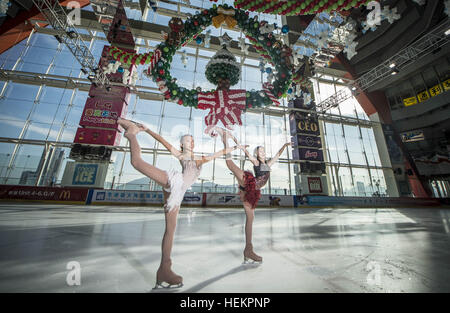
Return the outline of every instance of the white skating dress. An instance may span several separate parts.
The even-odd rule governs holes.
[[[195,160],[180,160],[182,168],[182,172],[181,173],[177,171],[173,170],[166,171],[168,178],[168,183],[169,187],[163,189],[167,192],[170,192],[170,196],[168,197],[167,202],[164,207],[166,211],[170,211],[176,207],[180,206],[183,199],[186,191],[197,179],[200,174],[201,170],[201,166],[197,167]]]

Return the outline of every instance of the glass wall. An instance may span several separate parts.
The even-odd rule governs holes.
[[[0,184],[60,184],[70,149],[88,94],[83,90],[56,88],[44,85],[23,84],[10,81],[0,83],[0,127],[2,134],[0,157]],[[381,194],[385,193],[385,184],[372,129],[366,125],[323,121],[332,195],[353,195],[370,196],[378,190]],[[127,118],[144,123],[178,148],[181,135],[188,133],[193,135],[195,142],[195,151],[200,154],[211,154],[223,148],[221,140],[204,135],[204,117],[208,112],[185,107],[170,102],[142,99],[133,94],[129,103]],[[80,72],[80,66],[65,46],[59,43],[53,36],[35,32],[0,56],[0,70],[38,73],[77,78],[86,76]],[[248,112],[242,115],[243,127],[235,127],[234,134],[242,144],[248,145],[251,153],[259,145],[265,146],[268,157],[275,155],[284,143],[290,141],[288,121],[288,114],[275,116],[264,112]],[[207,90],[214,88],[205,78],[205,67],[213,53],[199,45],[195,47],[183,47],[173,59],[171,72],[180,86],[187,88],[200,87]],[[131,167],[129,152],[113,151],[112,158],[113,175],[106,186],[116,189],[158,190],[161,188]],[[218,192],[237,192],[237,182],[221,158],[204,165],[199,180],[193,187],[193,191]],[[295,193],[294,166],[290,161],[291,151],[285,150],[280,159],[273,167],[271,177],[262,193],[291,194]],[[174,169],[181,170],[180,164],[153,137],[139,133],[138,137],[144,150],[143,156],[146,161],[164,170]],[[265,77],[259,69],[259,59],[236,57],[242,68],[241,80],[232,88],[260,89]],[[331,110],[332,114],[368,121],[367,117],[354,98]],[[166,25],[171,18],[150,10],[144,20],[136,6],[126,8],[128,18]],[[106,42],[101,32],[91,32],[98,38],[85,42],[97,60]],[[339,89],[336,84],[321,84],[315,86],[316,100],[324,99]],[[50,174],[40,172],[43,159],[59,160],[63,163]],[[155,88],[155,94],[159,93],[156,84],[143,74],[144,67],[139,67],[138,86]],[[238,149],[233,154],[234,162],[246,170],[253,170],[252,165]],[[137,38],[140,53],[152,50],[160,41],[144,40]],[[280,18],[272,15],[260,15],[259,19],[282,25]],[[190,0],[191,5],[208,8],[215,2]],[[159,2],[160,7],[177,11],[176,5]],[[240,32],[225,30],[233,39],[243,36]],[[211,35],[222,35],[224,30],[210,27]],[[188,53],[188,61],[185,66],[181,60],[181,51]],[[46,141],[59,148],[51,150],[45,148]],[[196,10],[182,7],[182,12],[194,14]],[[127,147],[128,143],[124,137],[119,145]],[[19,139],[23,141],[15,144],[7,138]],[[232,0],[216,2],[232,4]],[[39,178],[40,174],[47,175],[48,179]],[[79,31],[89,35],[84,29]],[[375,180],[379,180],[377,188]]]
[[[329,111],[333,118],[323,117],[321,121],[324,131],[324,137],[326,146],[325,151],[327,159],[327,167],[331,188],[330,194],[337,196],[386,196],[386,184],[371,123],[356,99],[352,97]],[[339,79],[331,77],[316,75],[318,79],[314,81],[314,89],[317,104],[321,102],[342,88],[348,88],[341,85]]]

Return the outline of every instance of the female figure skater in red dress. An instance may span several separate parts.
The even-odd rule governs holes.
[[[171,258],[170,258],[176,226],[177,217],[185,192],[197,179],[201,171],[202,165],[218,157],[235,150],[237,146],[224,149],[211,155],[198,157],[194,156],[194,140],[191,135],[185,135],[180,138],[180,150],[175,148],[161,136],[143,125],[126,119],[119,118],[117,123],[125,129],[125,136],[130,143],[131,163],[134,168],[154,181],[163,187],[164,196],[165,222],[165,232],[162,241],[162,253],[160,266],[157,272],[157,280],[155,288],[182,287],[182,277],[174,273],[171,269]],[[136,136],[141,131],[148,133],[170,151],[172,155],[180,161],[182,168],[182,173],[173,170],[167,171],[162,170],[151,165],[144,161],[141,156],[141,149]]]
[[[245,210],[246,216],[245,233],[246,239],[246,243],[244,251],[244,263],[262,263],[262,257],[258,255],[253,251],[252,240],[252,228],[254,217],[254,212],[261,195],[261,190],[267,182],[270,176],[270,168],[279,158],[286,147],[291,146],[291,143],[284,144],[275,156],[271,160],[266,160],[265,148],[261,146],[257,146],[252,156],[245,147],[240,145],[235,137],[231,133],[224,129],[216,127],[215,131],[221,135],[225,149],[228,149],[228,139],[231,138],[239,148],[243,150],[254,166],[255,176],[251,172],[240,169],[231,159],[231,155],[226,155],[226,161],[227,167],[233,172],[239,184],[239,194]]]

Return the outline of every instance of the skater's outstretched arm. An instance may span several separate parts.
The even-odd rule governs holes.
[[[158,141],[174,156],[178,159],[181,157],[182,153],[181,151],[175,148],[161,136],[148,128],[144,126],[144,131],[149,134]]]
[[[259,164],[259,161],[252,155],[249,153],[247,149],[242,149],[251,162],[256,166],[260,165]]]
[[[277,161],[283,152],[285,148],[292,145],[292,143],[288,142],[290,143],[285,143],[278,152],[272,159],[268,160],[267,165],[270,167]]]
[[[235,146],[231,147],[228,147],[221,150],[211,155],[205,156],[202,157],[202,159],[197,161],[197,166],[198,166],[202,165],[219,157],[226,154],[230,153],[235,150],[239,148],[243,148],[240,146]]]
[[[224,144],[225,148],[227,148],[228,147],[227,142],[228,142],[228,138],[230,138],[236,143],[237,147],[244,151],[244,152],[249,159],[253,164],[257,166],[258,164],[258,162],[256,158],[250,154],[246,148],[248,147],[248,145],[242,146],[238,141],[230,132],[222,128],[216,128],[216,130],[222,137]]]

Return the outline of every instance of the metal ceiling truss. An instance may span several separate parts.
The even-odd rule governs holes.
[[[82,67],[83,72],[88,75],[89,79],[94,83],[100,86],[109,86],[110,84],[109,80],[100,68],[98,68],[97,61],[83,41],[83,40],[63,8],[60,4],[58,0],[33,0],[33,2],[46,19],[46,20],[55,30],[59,31],[58,41],[65,44],[75,57]]]
[[[444,34],[450,29],[450,20],[448,17],[446,20],[431,31],[417,40],[409,46],[401,50],[396,54],[357,79],[354,83],[349,85],[349,89],[343,89],[323,101],[317,105],[318,109],[324,112],[331,108],[337,107],[341,103],[352,97],[365,91],[379,82],[398,73],[403,69],[449,43],[450,39],[448,35]]]

